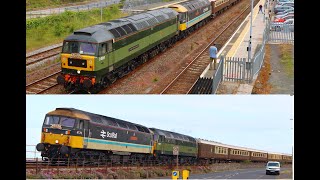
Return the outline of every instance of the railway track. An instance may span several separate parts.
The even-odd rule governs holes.
[[[209,47],[220,38],[223,37],[225,32],[233,25],[243,19],[241,18],[245,13],[246,12],[250,10],[250,5],[246,7],[246,8],[243,12],[229,23],[212,41],[208,43],[205,47],[187,66],[159,93],[162,94],[186,94],[190,91],[197,80],[198,78],[205,69],[210,62],[208,50]],[[227,41],[226,39],[224,43]]]
[[[62,45],[58,45],[60,46],[55,46],[46,50],[36,53],[28,55],[26,55],[26,66],[29,66],[36,63],[43,61],[50,59],[48,58],[56,57],[60,54]]]
[[[31,83],[27,85],[26,86],[26,94],[40,94],[58,85],[56,79],[58,75],[61,71],[60,69],[60,71],[53,73],[49,75]]]

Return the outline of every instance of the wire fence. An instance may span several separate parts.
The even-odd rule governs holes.
[[[38,158],[40,157],[41,152],[37,151],[36,149],[36,145],[26,145],[26,160],[29,161],[34,161]]]

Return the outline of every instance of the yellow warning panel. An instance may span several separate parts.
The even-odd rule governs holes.
[[[183,180],[189,179],[189,177],[190,171],[188,170],[183,170],[182,172],[182,176]]]
[[[172,179],[178,179],[179,177],[179,171],[172,171]]]

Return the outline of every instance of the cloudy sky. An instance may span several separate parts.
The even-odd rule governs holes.
[[[148,127],[155,127],[161,129],[172,131],[198,138],[211,140],[233,145],[275,152],[286,153],[291,154],[293,141],[293,123],[294,111],[293,96],[285,95],[196,95],[95,95],[27,95],[26,102],[26,145],[35,145],[40,142],[41,136],[41,127],[46,113],[53,110],[58,107],[70,107],[94,113],[112,117],[144,125]],[[26,153],[27,157],[33,157],[34,153]],[[27,146],[27,151],[35,148],[31,146]]]

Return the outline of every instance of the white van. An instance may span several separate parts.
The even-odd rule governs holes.
[[[266,175],[273,174],[275,174],[280,175],[280,162],[274,161],[269,161],[266,166]]]

